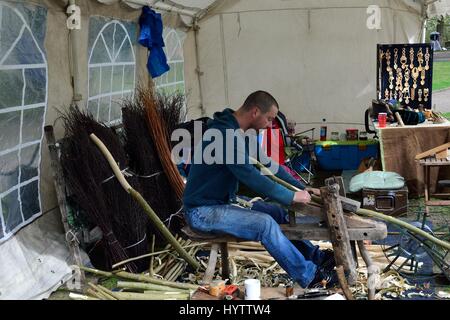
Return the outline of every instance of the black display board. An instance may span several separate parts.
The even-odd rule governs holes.
[[[395,99],[404,106],[408,106],[412,108],[417,108],[421,105],[427,109],[431,109],[432,103],[433,50],[431,44],[419,44],[377,44],[377,93],[378,99],[390,100]]]

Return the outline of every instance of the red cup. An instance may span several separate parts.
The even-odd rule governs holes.
[[[386,127],[387,117],[387,113],[380,113],[379,112],[378,117],[379,128],[384,128]]]

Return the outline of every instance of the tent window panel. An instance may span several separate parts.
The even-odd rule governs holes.
[[[126,65],[124,69],[124,90],[134,90],[135,82],[134,76],[135,72],[135,66],[130,65]]]
[[[121,26],[117,25],[116,24],[116,28],[114,36],[114,53],[116,56],[119,52],[119,48],[121,51],[121,45],[123,48],[124,43],[124,39],[125,41],[127,35],[123,28]]]
[[[184,81],[184,63],[177,63],[176,66],[176,77],[177,81]]]
[[[99,63],[109,63],[110,61],[109,55],[105,45],[100,36],[92,52],[92,55],[90,59],[90,64]]]
[[[46,94],[46,68],[37,68],[35,69],[29,69],[25,70],[26,89],[25,92],[25,105],[31,104],[44,103]]]
[[[0,113],[0,152],[4,150],[12,148],[19,144],[20,140],[20,119],[21,115],[20,111],[13,111],[15,112]]]
[[[107,123],[116,122],[121,120],[121,98],[127,98],[132,96],[135,86],[135,59],[132,39],[137,38],[135,23],[129,23],[102,17],[94,17],[90,18],[89,39],[91,56],[89,62],[89,68],[93,68],[97,62],[93,60],[99,55],[94,51],[101,50],[107,59],[99,66],[100,70],[99,75],[90,75],[90,81],[100,83],[99,88],[95,88],[89,84],[89,97],[97,98],[88,102],[88,109],[94,116],[99,121]],[[101,81],[96,82],[97,76]],[[96,104],[98,101],[98,108]]]
[[[40,213],[39,182],[40,147],[47,97],[47,65],[44,50],[44,42],[47,29],[46,25],[47,9],[27,3],[9,2],[6,6],[4,1],[0,1],[0,59],[3,63],[0,67],[0,227],[0,241],[26,223],[29,217]],[[23,208],[27,208],[26,220],[21,209],[21,203]]]
[[[110,97],[104,97],[100,99],[99,111],[98,118],[97,120],[100,122],[109,122],[110,102]]]
[[[40,107],[24,110],[23,113],[22,138],[22,143],[30,142],[33,141],[40,140],[42,136],[42,123],[44,123],[44,117],[45,107]]]
[[[98,111],[98,107],[99,99],[92,99],[94,100],[89,100],[88,105],[88,112],[93,115],[94,118],[97,118]]]
[[[20,154],[20,168],[21,172],[20,177],[21,183],[25,182],[37,176],[38,176],[39,157],[40,143],[35,145],[29,146],[21,149]]]
[[[23,24],[22,20],[8,7],[2,6],[2,16],[0,17],[2,24],[0,27],[0,56],[2,58],[12,45],[19,35]]]
[[[112,92],[111,91],[111,83],[112,71],[112,67],[108,66],[109,67],[102,67],[101,74],[101,89],[100,93],[103,94]]]
[[[114,34],[116,26],[116,24],[111,24],[105,28],[102,33],[104,39],[109,53],[112,58],[113,56]],[[102,41],[102,39],[99,39],[99,41]]]
[[[22,212],[25,220],[29,219],[36,214],[40,212],[40,206],[38,194],[39,189],[38,186],[38,182],[37,180],[25,185],[21,187],[20,192],[22,208]]]
[[[121,104],[123,100],[121,96],[122,95],[114,95],[116,96],[112,96],[111,107],[110,123],[112,121],[120,120],[122,116],[121,111]]]
[[[14,151],[0,156],[0,194],[5,192],[12,188],[18,184],[19,174],[19,162],[18,151]]]
[[[22,99],[23,79],[22,70],[0,70],[0,110],[3,108],[19,106],[22,105]]]
[[[176,87],[176,91],[182,94],[186,93],[185,92],[185,87],[184,83],[179,83],[181,84],[177,84]]]
[[[89,68],[89,95],[91,96],[95,96],[99,94],[100,92],[100,75],[101,77],[100,67],[93,67]]]
[[[123,67],[121,66],[114,66],[113,69],[113,76],[112,74],[113,79],[112,92],[118,92],[122,91],[123,79]]]
[[[134,56],[131,44],[129,40],[127,38],[124,43],[120,51],[117,56],[116,62],[134,62]]]
[[[161,85],[162,83],[161,79],[163,78],[161,77],[157,77],[159,78],[153,79],[156,86],[157,87]]]
[[[29,29],[25,28],[25,29],[20,39],[6,59],[3,64],[6,65],[37,64],[41,64],[45,62],[37,46]]]
[[[6,229],[6,233],[10,233],[14,229],[23,222],[18,199],[18,193],[17,189],[11,192],[3,197],[2,196],[1,202],[3,217],[5,224]]]

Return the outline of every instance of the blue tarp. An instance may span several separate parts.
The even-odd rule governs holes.
[[[139,43],[150,50],[150,54],[148,58],[147,68],[152,77],[155,78],[170,70],[163,48],[164,46],[164,41],[162,35],[163,31],[163,27],[161,15],[148,7],[149,6],[143,6],[142,13],[139,22],[141,30],[140,29]]]

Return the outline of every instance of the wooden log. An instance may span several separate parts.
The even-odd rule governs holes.
[[[327,227],[320,227],[315,224],[299,224],[293,228],[288,225],[282,225],[280,226],[283,232],[288,239],[293,240],[330,240],[330,233]],[[387,229],[385,224],[379,223],[377,227],[363,228],[354,228],[348,229],[349,237],[352,240],[377,240],[386,238],[387,233]]]
[[[341,203],[338,198],[339,187],[337,183],[330,186],[321,188],[321,193],[327,216],[327,220],[332,244],[337,265],[343,265],[346,272],[349,272],[349,283],[352,285],[356,283],[357,275],[356,268],[356,264],[353,258],[353,254],[351,248],[349,235],[345,221]]]
[[[344,268],[342,265],[340,265],[336,267],[336,271],[339,283],[344,294],[347,300],[355,300],[355,299],[352,293],[349,288],[345,275]]]
[[[375,267],[369,252],[368,251],[365,246],[363,241],[357,241],[358,246],[360,254],[366,264],[368,277],[367,279],[368,295],[368,300],[374,300],[376,286],[375,281],[377,274],[374,274],[375,270]]]
[[[69,250],[74,262],[78,267],[83,265],[79,247],[78,244],[78,240],[68,222],[68,205],[66,197],[66,190],[62,167],[58,153],[59,149],[56,142],[54,134],[53,126],[49,125],[44,127],[45,136],[46,138],[50,156],[50,163],[54,180],[54,184],[62,221],[65,233],[65,237]],[[80,269],[80,282],[85,282],[85,273]]]

